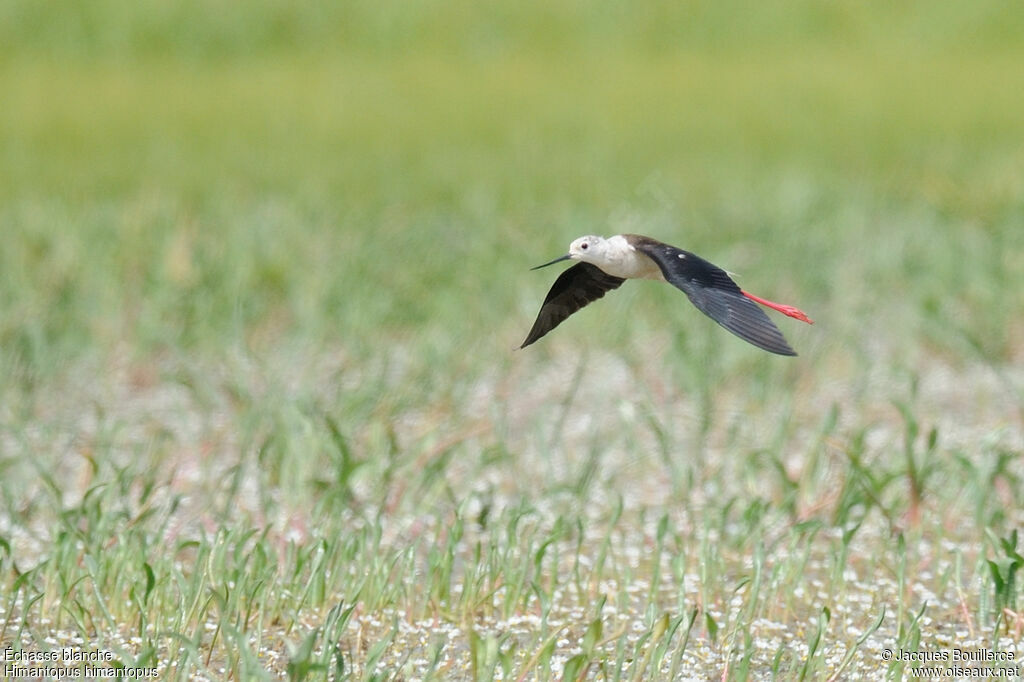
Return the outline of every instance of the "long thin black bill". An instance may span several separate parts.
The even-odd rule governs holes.
[[[569,254],[562,256],[542,265],[537,266],[531,269],[531,271],[549,266],[562,261],[567,260],[571,258]]]

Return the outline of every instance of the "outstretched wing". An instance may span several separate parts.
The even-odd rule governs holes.
[[[528,346],[552,330],[568,317],[590,303],[604,296],[606,292],[619,287],[625,280],[605,273],[596,266],[586,263],[579,263],[566,270],[557,278],[544,301],[534,325],[520,348]]]
[[[725,271],[694,254],[660,242],[642,238],[633,238],[632,244],[656,263],[667,281],[684,292],[697,308],[728,330],[748,342],[764,350],[781,355],[795,356],[796,352],[791,348],[778,328],[758,305],[743,295],[741,290]]]

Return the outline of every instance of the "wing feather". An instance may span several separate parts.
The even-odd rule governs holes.
[[[730,332],[761,349],[781,355],[795,356],[796,352],[791,348],[779,329],[758,305],[743,295],[741,289],[724,270],[690,252],[646,238],[631,235],[631,243],[656,263],[667,281],[684,292],[696,307]]]
[[[568,317],[590,303],[602,297],[609,291],[617,288],[626,280],[606,274],[596,266],[586,263],[579,263],[564,271],[555,281],[543,303],[536,320],[526,339],[519,348],[523,348],[535,342],[556,327]]]

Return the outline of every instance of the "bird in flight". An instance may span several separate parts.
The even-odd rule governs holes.
[[[763,305],[810,324],[812,320],[798,308],[766,300],[742,290],[724,270],[692,253],[642,235],[622,234],[607,239],[597,236],[583,236],[571,242],[568,254],[531,269],[535,270],[566,260],[579,261],[558,277],[544,301],[534,325],[520,348],[530,345],[555,328],[569,316],[618,287],[627,279],[651,279],[665,281],[682,290],[696,307],[732,333],[761,349],[781,355],[792,356],[796,354],[777,327],[757,304]]]

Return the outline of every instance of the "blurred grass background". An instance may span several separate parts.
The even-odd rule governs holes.
[[[617,3],[397,3],[7,3],[0,24],[5,99],[0,183],[9,242],[4,254],[3,346],[38,355],[54,344],[81,348],[112,341],[205,343],[213,349],[271,325],[286,335],[322,335],[351,342],[370,334],[457,329],[460,335],[516,337],[529,320],[536,277],[523,277],[522,265],[547,258],[577,233],[610,233],[625,227],[678,242],[747,275],[749,288],[799,294],[812,309],[834,302],[836,317],[861,318],[850,297],[949,316],[998,357],[1009,358],[1011,321],[1020,319],[1020,298],[999,295],[998,284],[1019,268],[1023,93],[1014,86],[1021,54],[1021,12],[1010,3],[924,6],[765,3],[753,9],[730,3],[653,3],[637,9]],[[481,296],[458,296],[469,285]]]
[[[101,486],[141,506],[137,487],[190,494],[189,514],[167,525],[206,551],[219,545],[199,530],[260,529],[259,546],[292,537],[294,523],[333,541],[353,527],[332,500],[369,525],[386,526],[389,512],[445,529],[486,482],[516,503],[551,503],[573,488],[569,508],[600,510],[633,485],[671,470],[673,501],[641,508],[640,521],[674,507],[757,525],[765,508],[790,509],[790,483],[813,501],[840,487],[802,446],[831,438],[860,447],[879,422],[901,422],[893,401],[916,405],[919,383],[937,390],[915,418],[953,435],[923,528],[951,528],[963,474],[954,455],[982,464],[996,449],[1019,466],[1024,397],[1019,368],[1024,360],[1024,5],[1004,2],[517,2],[96,1],[87,3],[10,0],[0,4],[0,409],[7,588],[33,594],[19,571],[34,564],[43,584],[75,585],[75,565],[61,562],[60,525]],[[779,323],[802,357],[790,362],[760,354],[701,318],[674,289],[636,284],[581,313],[535,347],[515,353],[554,275],[527,270],[558,255],[577,235],[641,232],[692,250],[740,275],[744,289],[806,309],[818,324]],[[1010,480],[1001,496],[974,482],[968,563],[984,561],[984,529],[1001,536],[1020,519]],[[895,527],[921,501],[882,485],[875,498],[857,503]],[[146,549],[124,564],[155,566],[159,591],[178,569],[157,564],[164,527],[137,521]],[[888,435],[868,454],[882,470],[902,454]],[[418,613],[430,609],[406,594],[368,602]],[[700,492],[735,485],[754,511]],[[770,479],[765,448],[784,473],[807,466],[795,481]],[[319,599],[286,607],[321,614],[334,594],[325,587]],[[580,378],[589,356],[609,361],[609,373]],[[833,526],[847,529],[848,498],[838,492]],[[368,561],[382,551],[379,539],[345,559]],[[755,541],[737,541],[737,565],[748,566]],[[602,474],[598,457],[625,458],[625,469]],[[427,551],[401,534],[386,551]],[[883,563],[899,563],[884,540],[870,546]],[[10,547],[34,547],[12,570]],[[605,502],[584,492],[596,476]],[[617,515],[595,532],[618,533]],[[580,392],[606,402],[572,404]]]

